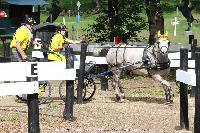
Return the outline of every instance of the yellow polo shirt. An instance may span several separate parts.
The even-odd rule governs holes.
[[[55,50],[54,47],[57,46],[62,46],[64,42],[64,40],[63,36],[59,33],[55,34],[52,38],[51,43],[49,49],[49,51],[53,52],[60,53],[60,50]]]
[[[16,41],[18,40],[20,43],[20,47],[21,45],[22,50],[26,49],[27,45],[28,45],[30,40],[31,34],[30,30],[25,26],[22,26],[18,28],[15,33],[13,37],[13,40],[11,41],[10,48],[12,48],[16,47]]]
[[[59,33],[55,34],[52,38],[51,43],[49,47],[50,54],[49,52],[48,56],[48,60],[57,61],[64,61],[66,60],[64,55],[60,54],[61,50],[59,49],[60,50],[55,50],[54,47],[57,46],[62,46],[65,41],[63,36]]]

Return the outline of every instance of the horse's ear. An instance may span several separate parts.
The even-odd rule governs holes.
[[[157,34],[157,36],[159,39],[161,35],[160,30],[159,30]]]
[[[167,32],[163,35],[167,37],[168,37],[168,31],[166,31]]]

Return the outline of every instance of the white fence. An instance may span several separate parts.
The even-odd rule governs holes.
[[[37,77],[38,81],[57,80],[75,80],[76,76],[76,69],[66,69],[66,62],[12,62],[8,63],[0,63],[0,71],[1,75],[0,77],[0,81],[8,81],[12,82],[14,81],[16,83],[4,83],[0,84],[0,96],[10,95],[29,94],[37,93],[38,89],[38,83],[37,81],[33,82],[27,82],[27,77]]]
[[[181,69],[176,70],[176,81],[179,81],[192,86],[196,86],[196,79],[195,68],[194,70],[195,66],[195,60],[188,60],[188,67],[187,71],[179,70]],[[169,53],[169,58],[171,62],[170,67],[172,67],[179,68],[180,66],[180,52],[176,52],[174,53]],[[188,59],[192,58],[191,57],[191,52],[188,52]]]

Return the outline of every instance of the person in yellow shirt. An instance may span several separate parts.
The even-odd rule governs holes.
[[[10,48],[12,49],[12,61],[22,62],[23,61],[27,61],[27,54],[25,52],[26,49],[29,45],[31,43],[35,45],[41,45],[41,44],[33,40],[31,30],[32,32],[32,27],[35,23],[35,21],[31,18],[26,18],[25,22],[18,28],[14,34],[13,38],[10,44]],[[17,95],[17,97],[18,99],[23,101],[24,99],[26,102],[27,98],[27,95],[25,94],[21,94],[23,95]]]
[[[61,23],[61,24],[58,25],[57,33],[52,37],[50,47],[49,45],[49,49],[48,60],[51,61],[65,61],[66,59],[64,55],[62,54],[61,53],[61,52],[63,48],[63,44],[68,43],[77,44],[83,42],[81,41],[71,40],[65,37],[65,35],[67,31],[66,31],[67,29],[65,25]]]
[[[19,62],[27,60],[27,54],[25,52],[26,49],[29,45],[31,41],[34,44],[42,45],[33,40],[31,30],[32,32],[32,27],[35,23],[35,21],[31,18],[27,18],[25,22],[22,26],[17,29],[10,44],[10,48],[12,49],[12,55],[13,57],[11,58],[15,60],[13,61],[17,61]]]

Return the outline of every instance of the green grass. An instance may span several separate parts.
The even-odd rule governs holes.
[[[48,106],[47,110],[50,111],[54,111],[58,108],[58,104],[54,102],[52,102],[48,104]]]
[[[136,88],[132,89],[134,88],[129,88],[128,91],[128,96],[131,96],[139,94],[144,94],[142,95],[147,94],[153,96],[164,96],[164,90],[162,88],[158,87],[151,88],[147,87],[149,88]]]
[[[18,114],[7,114],[9,115],[0,116],[0,121],[15,121],[19,119],[19,118]]]
[[[153,96],[165,96],[165,95],[164,91],[162,87],[147,87],[143,88],[145,87],[141,87],[139,88],[128,88],[127,91],[128,89],[127,94],[128,96],[132,96],[134,95],[141,94]],[[179,92],[179,88],[177,85],[174,89],[173,87],[173,92],[175,96],[175,97],[180,95]]]

